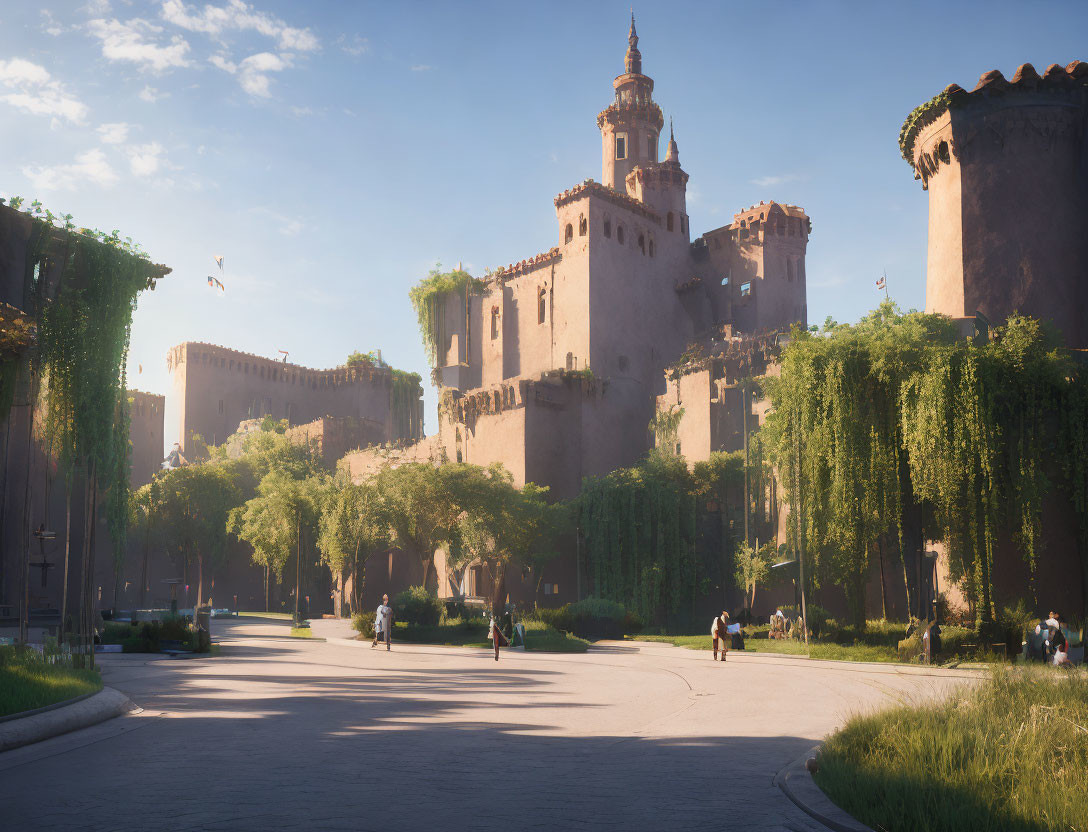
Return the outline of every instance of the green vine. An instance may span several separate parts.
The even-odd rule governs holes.
[[[648,430],[654,434],[655,440],[655,448],[662,453],[675,456],[679,427],[684,414],[684,408],[676,405],[671,405],[668,410],[658,410],[648,425]]]
[[[898,141],[902,157],[913,167],[913,149],[915,140],[919,132],[934,120],[953,103],[953,96],[943,90],[931,99],[915,108],[908,116],[901,128]]]
[[[439,359],[440,324],[446,297],[455,292],[463,292],[467,303],[468,295],[482,293],[486,285],[485,281],[474,277],[460,268],[443,274],[438,264],[429,274],[410,290],[409,297],[416,314],[421,334],[432,366],[436,366]]]

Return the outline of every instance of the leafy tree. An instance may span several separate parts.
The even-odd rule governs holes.
[[[750,614],[754,605],[756,590],[758,585],[767,583],[770,575],[770,570],[777,549],[774,541],[770,541],[757,549],[742,541],[736,550],[735,561],[735,582],[745,591],[745,606]]]
[[[366,564],[371,555],[388,545],[389,532],[378,489],[374,483],[354,484],[342,473],[328,481],[326,486],[320,493],[317,545],[323,560],[341,587],[345,568],[349,569],[352,586],[350,605],[352,615],[360,611]]]
[[[240,501],[240,493],[229,470],[221,465],[213,463],[201,463],[172,469],[160,476],[161,493],[160,512],[163,534],[176,558],[180,557],[187,571],[190,564],[195,561],[197,572],[196,606],[203,605],[204,566],[213,567],[224,558],[227,550],[227,522],[231,511]]]

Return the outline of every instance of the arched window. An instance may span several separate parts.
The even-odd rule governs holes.
[[[499,324],[500,320],[498,307],[493,307],[491,311],[491,339],[497,339],[499,334]]]
[[[638,236],[637,241],[638,246],[642,254],[646,254],[645,235],[640,233]]]
[[[607,238],[611,238],[611,220],[609,216],[605,214],[603,227],[604,231],[604,236]]]
[[[671,211],[667,213],[666,223],[667,231],[672,232],[674,229],[674,215]]]
[[[617,241],[620,245],[624,244],[625,233],[624,228],[622,224],[617,226]]]
[[[587,232],[588,226],[587,220],[584,215],[580,215],[579,232],[579,236],[585,236]]]
[[[572,224],[568,223],[565,228],[564,241],[566,243],[570,243],[573,239],[574,233]]]
[[[655,244],[652,235],[649,240],[648,247],[648,252],[650,257],[655,257]]]
[[[546,288],[541,287],[538,292],[538,323],[541,324],[545,323],[546,319],[546,299],[547,295]]]
[[[938,146],[937,152],[940,160],[943,164],[950,164],[950,156],[949,147],[946,141],[941,141]]]

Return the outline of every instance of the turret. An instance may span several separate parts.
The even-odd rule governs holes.
[[[1084,232],[1088,205],[1088,64],[1076,60],[1066,66],[1052,65],[1041,75],[1029,64],[1023,64],[1009,81],[996,70],[984,74],[970,93],[954,83],[910,114],[900,134],[900,149],[929,195],[929,230],[926,294],[926,311],[967,318],[980,312],[994,323],[1001,323],[1014,312],[1052,321],[1062,332],[1069,347],[1088,348],[1088,235]]]
[[[633,13],[625,58],[625,72],[614,80],[615,100],[598,115],[597,123],[602,135],[602,180],[605,185],[624,192],[627,176],[636,165],[656,163],[658,156],[658,138],[663,126],[663,118],[660,108],[652,101],[653,80],[642,74],[641,55],[637,47],[638,41]]]
[[[670,118],[670,136],[665,162],[649,162],[635,166],[626,177],[625,184],[627,193],[658,213],[664,221],[666,231],[676,233],[685,243],[690,239],[686,209],[686,186],[689,176],[680,166],[678,150]]]

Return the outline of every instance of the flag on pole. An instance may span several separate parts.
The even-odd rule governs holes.
[[[286,363],[289,352],[285,350],[280,349],[277,351],[283,355],[283,362]]]
[[[884,289],[886,286],[886,278],[887,277],[883,276],[875,282],[878,289]]]
[[[221,294],[225,293],[225,287],[223,283],[219,280],[214,277],[209,275],[207,278],[209,288],[217,289]]]

